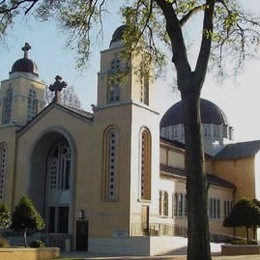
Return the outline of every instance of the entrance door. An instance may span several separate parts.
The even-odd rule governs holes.
[[[149,235],[149,206],[142,206],[141,211],[141,220],[142,228],[144,235]]]
[[[76,224],[76,250],[81,251],[88,251],[88,221],[77,221]]]

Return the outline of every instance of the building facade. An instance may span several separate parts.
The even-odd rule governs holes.
[[[160,115],[155,109],[153,82],[149,76],[138,77],[131,68],[138,67],[142,58],[133,53],[127,65],[119,55],[123,47],[122,38],[124,26],[120,26],[114,33],[108,49],[101,52],[101,63],[98,75],[97,102],[91,113],[63,105],[56,99],[46,106],[44,96],[46,86],[40,79],[37,66],[28,56],[29,44],[23,46],[24,57],[13,64],[8,79],[1,81],[0,101],[0,200],[13,209],[23,194],[27,193],[46,222],[46,228],[43,235],[47,244],[58,246],[67,250],[87,250],[93,252],[120,253],[150,255],[172,251],[174,237],[187,235],[187,225],[185,151],[183,128],[181,120],[176,123],[169,121],[167,126],[163,125],[166,120],[163,116],[160,128]],[[260,194],[258,182],[260,141],[236,144],[222,141],[232,138],[233,129],[227,123],[224,113],[220,121],[221,127],[215,120],[203,124],[210,129],[218,129],[218,140],[207,141],[207,148],[219,142],[218,149],[206,150],[206,170],[209,185],[209,213],[211,237],[216,239],[234,234],[232,230],[222,226],[223,218],[228,215],[235,201],[245,196],[259,198]],[[172,111],[167,113],[167,118],[177,118],[178,111]],[[221,110],[214,104],[215,112]],[[124,75],[124,80],[120,79],[119,75]],[[205,113],[210,117],[207,107]],[[170,136],[182,137],[176,139]]]

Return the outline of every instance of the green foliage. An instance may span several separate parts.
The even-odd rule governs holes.
[[[235,245],[248,245],[248,244],[252,245],[256,245],[258,244],[256,240],[247,240],[249,241],[242,239],[238,239],[236,240],[232,240],[227,243],[229,243]]]
[[[14,228],[14,230],[18,231],[26,229],[36,230],[38,231],[42,230],[45,226],[44,222],[42,218],[35,208],[31,200],[25,195],[23,195],[15,209],[12,215],[12,228]]]
[[[224,71],[230,71],[231,65],[235,68],[242,66],[244,61],[256,54],[260,40],[259,28],[260,22],[258,16],[244,11],[236,0],[222,1],[216,1],[214,8],[213,31],[206,26],[210,20],[208,16],[209,5],[206,5],[206,1],[198,0],[183,0],[177,1],[171,0],[163,1],[141,0],[129,0],[121,1],[115,4],[105,0],[88,1],[84,0],[36,0],[34,1],[28,0],[22,1],[4,1],[0,2],[0,36],[4,34],[9,27],[14,23],[16,16],[21,14],[33,13],[37,19],[45,21],[54,19],[68,36],[67,45],[76,51],[78,56],[77,65],[79,68],[85,65],[91,53],[92,39],[95,41],[96,37],[102,37],[103,20],[107,13],[115,14],[118,10],[128,28],[124,36],[124,41],[131,51],[134,48],[144,53],[149,53],[151,57],[148,62],[154,62],[160,67],[165,66],[165,57],[174,54],[173,46],[184,40],[185,47],[190,46],[197,42],[198,34],[194,33],[196,31],[208,38],[211,36],[212,46],[210,55],[212,62],[209,66]],[[205,13],[205,21],[203,28],[194,23],[194,17],[202,17]],[[177,40],[176,30],[180,25],[182,32],[181,38]],[[171,24],[166,24],[166,20],[170,18],[175,25]],[[142,43],[142,48],[140,49],[138,43]],[[188,27],[183,27],[190,22]],[[174,33],[176,37],[171,38]]]
[[[38,248],[45,247],[45,245],[43,241],[39,240],[34,240],[36,241],[32,241],[29,246],[33,248]]]
[[[11,216],[10,212],[7,207],[4,203],[0,203],[0,229],[4,229],[9,227],[11,224]]]
[[[12,215],[12,228],[17,231],[21,231],[23,232],[24,242],[25,247],[27,247],[27,230],[35,230],[39,231],[43,229],[45,226],[44,222],[42,218],[35,208],[31,200],[25,195],[23,195],[15,209]]]
[[[246,199],[242,199],[236,203],[233,208],[229,216],[224,220],[223,225],[227,227],[243,227],[252,228],[258,225],[260,225],[260,209],[252,200]]]
[[[9,241],[2,237],[0,237],[0,248],[5,248],[10,246]]]
[[[246,227],[247,243],[249,243],[249,238],[248,229],[250,228],[254,229],[253,230],[255,236],[255,233],[256,227],[260,225],[260,209],[256,203],[256,200],[244,199],[240,199],[234,206],[229,216],[224,219],[223,225],[226,227]]]

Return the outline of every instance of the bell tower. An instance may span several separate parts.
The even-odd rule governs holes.
[[[101,60],[100,71],[98,75],[98,94],[97,107],[111,106],[129,102],[134,102],[146,107],[153,106],[152,96],[151,94],[152,78],[149,71],[140,75],[139,70],[143,63],[143,57],[134,53],[132,53],[130,58],[125,61],[127,59],[122,57],[122,52],[124,45],[122,38],[126,26],[122,25],[116,29],[110,42],[109,48],[101,52]]]
[[[101,210],[104,210],[104,204],[109,212],[113,212],[113,217],[105,219],[109,224],[108,229],[112,227],[111,223],[115,224],[114,229],[121,230],[126,234],[131,236],[136,225],[144,226],[148,226],[150,217],[158,214],[158,202],[159,198],[155,186],[158,182],[159,176],[159,113],[154,109],[155,105],[154,98],[154,86],[152,80],[152,75],[146,74],[137,74],[138,70],[144,63],[144,58],[140,53],[132,52],[126,63],[122,55],[124,48],[123,34],[126,27],[124,25],[117,28],[114,33],[110,42],[109,48],[101,52],[100,71],[98,74],[98,85],[97,104],[94,108],[95,131],[99,143],[95,146],[100,148],[99,155],[103,155],[102,168],[100,171],[102,183],[101,187],[102,201],[103,204]],[[147,74],[151,72],[147,68]]]
[[[15,61],[9,73],[9,79],[1,81],[0,98],[0,126],[6,126],[10,125],[23,126],[29,121],[38,113],[44,108],[45,103],[44,99],[45,85],[39,78],[38,70],[37,66],[29,57],[29,51],[31,47],[28,42],[21,48],[24,53],[23,58],[19,59]]]

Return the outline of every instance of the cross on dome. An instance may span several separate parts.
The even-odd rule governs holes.
[[[27,41],[24,46],[23,48],[22,46],[22,50],[24,53],[24,58],[28,58],[28,54],[30,49],[31,49],[31,47]]]

